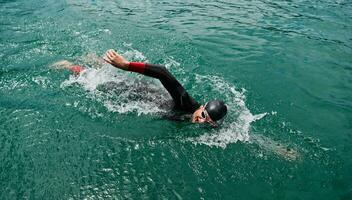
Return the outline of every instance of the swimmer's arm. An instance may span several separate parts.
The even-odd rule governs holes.
[[[104,60],[112,65],[117,68],[129,71],[140,73],[145,75],[151,77],[159,79],[165,88],[169,93],[177,105],[181,107],[191,107],[190,110],[193,110],[193,107],[199,107],[198,103],[191,97],[188,94],[181,84],[177,80],[164,66],[150,64],[139,62],[130,62],[117,53],[113,50],[108,50],[104,56]]]
[[[140,62],[130,62],[120,55],[113,50],[109,49],[111,50],[108,50],[103,58],[105,61],[109,63],[115,67],[123,70],[135,72],[143,74],[147,76],[148,76],[159,79],[174,99],[174,100],[178,100],[180,96],[180,92],[184,93],[185,92],[182,86],[170,72],[163,66],[148,64]]]
[[[108,50],[103,58],[104,60],[113,66],[120,69],[128,71],[140,73],[160,80],[171,82],[178,82],[172,75],[164,66],[156,65],[149,64],[140,62],[130,62],[120,55],[113,50],[109,49],[111,50]]]

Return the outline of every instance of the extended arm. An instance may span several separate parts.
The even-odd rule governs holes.
[[[110,50],[105,54],[104,60],[112,65],[117,68],[125,70],[139,73],[155,78],[159,79],[165,88],[169,93],[173,99],[175,103],[176,107],[182,110],[192,112],[201,106],[189,95],[183,87],[171,73],[163,66],[149,64],[138,62],[130,62],[125,59],[114,51]]]

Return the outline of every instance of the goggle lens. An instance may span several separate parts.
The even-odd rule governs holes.
[[[204,118],[206,118],[206,115],[204,111],[201,112],[201,117]]]

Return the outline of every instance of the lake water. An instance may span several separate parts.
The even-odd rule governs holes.
[[[297,199],[352,199],[352,2],[348,0],[306,1],[302,0],[284,1],[255,0],[251,1],[207,0],[176,1],[132,0],[127,1],[71,0],[64,1],[24,0],[12,1],[0,0],[0,199]],[[223,99],[229,105],[229,112],[221,127],[214,129],[185,122],[169,121],[162,117],[170,111],[159,106],[159,102],[166,102],[171,99],[157,80],[122,71],[96,61],[110,47],[132,60],[165,65],[195,99],[202,103],[215,98]],[[74,76],[67,71],[54,69],[51,64],[63,59],[86,66],[87,70],[79,76]]]

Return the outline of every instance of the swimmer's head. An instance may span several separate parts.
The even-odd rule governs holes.
[[[207,102],[204,107],[210,117],[213,121],[217,121],[223,118],[227,113],[227,107],[223,101],[219,100],[213,100],[208,102]]]
[[[203,123],[207,122],[214,126],[218,125],[217,124],[216,122],[224,118],[227,113],[227,107],[223,101],[219,100],[213,100],[208,102],[203,106],[202,106],[194,112],[192,118],[192,122],[197,123]]]

